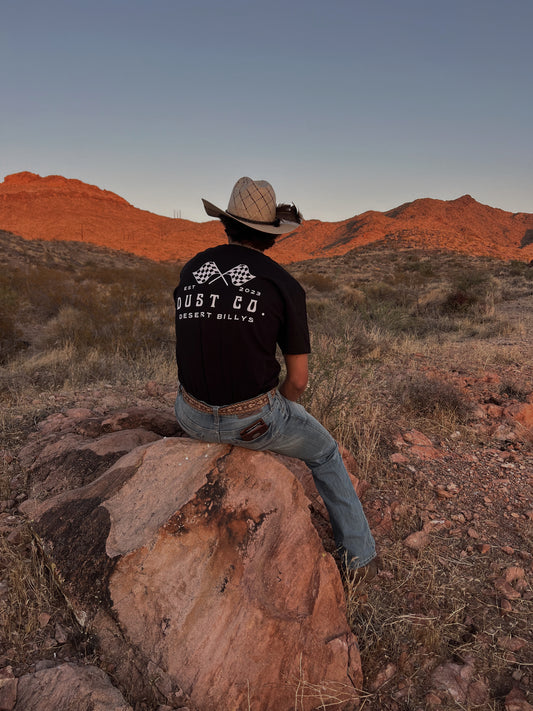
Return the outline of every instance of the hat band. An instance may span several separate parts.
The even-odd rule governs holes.
[[[229,216],[234,218],[238,220],[242,220],[253,224],[274,226],[276,227],[280,225],[280,219],[276,217],[276,220],[272,222],[267,222],[254,220],[235,215],[227,210],[225,211]]]

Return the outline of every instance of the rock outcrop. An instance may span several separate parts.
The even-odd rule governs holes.
[[[31,483],[30,493],[32,498],[42,498],[85,485],[104,472],[122,456],[136,447],[159,439],[164,436],[174,436],[180,434],[181,430],[172,411],[166,412],[149,408],[134,407],[99,415],[86,408],[72,408],[63,413],[55,413],[41,422],[38,430],[20,451],[18,457],[20,463]]]
[[[347,624],[343,589],[334,559],[326,552],[312,523],[305,490],[290,469],[290,461],[268,454],[172,437],[135,448],[97,478],[76,490],[66,491],[44,502],[29,500],[23,505],[80,621],[97,633],[107,670],[141,697],[151,693],[156,701],[177,708],[186,701],[202,711],[221,709],[309,709],[315,708],[324,698],[336,700],[336,709],[354,705],[363,682],[357,643]]]

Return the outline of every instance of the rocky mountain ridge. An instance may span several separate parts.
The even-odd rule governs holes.
[[[159,261],[188,259],[198,251],[220,243],[226,239],[219,220],[201,223],[161,216],[135,207],[115,193],[72,179],[56,176],[42,177],[29,171],[6,176],[0,187],[0,229],[15,233],[27,239],[79,241],[118,249]],[[468,194],[454,200],[418,199],[384,212],[368,211],[339,222],[322,222],[314,219],[306,220],[298,231],[281,238],[271,252],[273,258],[283,263],[345,254],[355,248],[378,241],[386,241],[432,249],[447,249],[478,256],[488,256],[525,261],[533,260],[533,213],[513,213],[481,204]]]

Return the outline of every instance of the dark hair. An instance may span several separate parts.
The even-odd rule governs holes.
[[[224,227],[226,234],[230,240],[234,242],[247,244],[261,251],[264,251],[272,247],[275,243],[276,235],[258,231],[243,224],[224,215],[220,215],[220,219]]]
[[[225,215],[221,215],[220,219],[224,226],[226,234],[231,241],[247,244],[261,251],[265,251],[273,246],[278,235],[266,233],[252,228],[237,221]],[[280,219],[286,219],[294,222],[300,224],[303,218],[295,205],[289,204],[278,204],[276,210],[277,220],[275,224],[279,224]]]

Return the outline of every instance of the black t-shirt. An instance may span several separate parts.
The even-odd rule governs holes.
[[[238,244],[226,244],[209,249],[198,254],[183,267],[178,287],[174,291],[176,314],[176,351],[179,379],[186,391],[198,399],[213,405],[225,405],[252,398],[278,386],[280,366],[275,357],[277,343],[284,354],[304,354],[310,351],[304,289],[286,270],[263,253]]]

